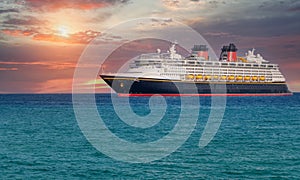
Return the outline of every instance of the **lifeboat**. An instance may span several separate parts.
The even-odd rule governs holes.
[[[198,75],[197,74],[196,79],[202,79],[204,77],[202,75]]]
[[[214,76],[214,79],[217,80],[219,79],[219,76]]]
[[[206,76],[205,77],[206,80],[210,80],[211,78],[212,77],[208,75]]]
[[[228,77],[224,75],[220,78],[223,80],[226,80],[227,78]]]
[[[236,80],[240,81],[244,79],[243,78],[242,76],[238,76],[237,75]]]
[[[249,81],[251,79],[250,76],[246,76],[245,75],[244,80]]]
[[[253,81],[257,81],[258,79],[258,77],[257,76],[253,76],[252,79]]]
[[[228,80],[234,80],[235,78],[236,77],[232,75],[228,77]]]
[[[194,79],[194,75],[191,74],[186,76],[188,77],[186,78],[190,79]]]
[[[260,79],[260,81],[265,81],[265,77],[263,76],[261,76]]]

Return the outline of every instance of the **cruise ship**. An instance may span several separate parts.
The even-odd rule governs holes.
[[[206,45],[194,45],[189,55],[186,58],[176,52],[176,43],[173,43],[167,52],[163,52],[159,49],[154,53],[142,54],[132,60],[127,71],[119,73],[107,73],[101,72],[100,77],[117,93],[121,96],[151,96],[154,94],[159,94],[165,96],[280,96],[293,94],[289,90],[285,78],[279,69],[278,64],[273,64],[266,60],[259,54],[255,54],[255,49],[250,50],[242,57],[237,56],[237,47],[232,43],[226,46],[221,49],[221,54],[219,59],[213,59],[209,57],[208,49]]]

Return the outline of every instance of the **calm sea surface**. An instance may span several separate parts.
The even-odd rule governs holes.
[[[274,178],[300,179],[300,94],[284,97],[228,97],[226,109],[220,129],[209,145],[202,149],[198,147],[199,139],[209,116],[210,108],[210,97],[200,98],[201,105],[199,119],[193,132],[189,138],[177,151],[162,159],[149,163],[129,163],[117,161],[96,150],[85,138],[78,125],[74,114],[71,94],[63,95],[0,95],[0,179],[101,179],[211,179]],[[96,95],[98,111],[109,129],[120,138],[133,142],[151,142],[167,135],[177,122],[180,112],[180,98],[170,97],[166,98],[168,108],[165,116],[157,126],[143,130],[135,128],[131,128],[120,120],[114,111],[109,94]],[[150,111],[148,104],[149,97],[131,97],[130,102],[133,111],[142,116],[147,115]]]

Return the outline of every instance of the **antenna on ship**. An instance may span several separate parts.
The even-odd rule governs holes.
[[[169,48],[170,56],[171,59],[181,58],[181,55],[177,54],[176,49],[176,45],[178,44],[177,41],[175,41],[171,44],[173,45]]]
[[[170,53],[171,60],[172,58],[173,60],[176,53],[176,48],[175,47],[176,45],[174,41],[169,49]]]

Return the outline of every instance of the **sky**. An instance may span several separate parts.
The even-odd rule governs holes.
[[[236,44],[241,55],[249,49],[255,48],[266,59],[279,65],[282,72],[286,77],[289,88],[293,91],[300,91],[300,1],[296,0],[176,0],[1,0],[0,6],[0,93],[71,93],[74,71],[81,56],[87,46],[96,37],[107,35],[107,29],[130,20],[143,17],[152,17],[154,22],[160,25],[155,27],[163,31],[166,24],[177,21],[192,28],[203,36],[208,42],[216,53],[219,53],[222,46],[232,42]],[[109,92],[108,88],[103,81],[96,77],[92,79],[86,79],[86,84],[95,84],[96,92]],[[115,34],[110,34],[111,39],[123,39]],[[164,22],[159,22],[154,19],[161,18]],[[136,32],[143,31],[136,27]],[[153,47],[144,46],[149,50]]]

